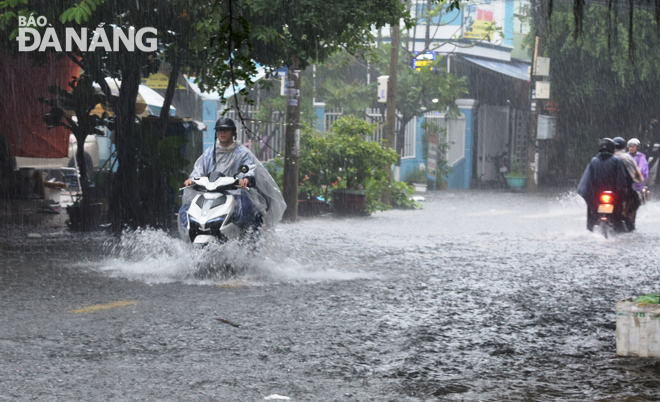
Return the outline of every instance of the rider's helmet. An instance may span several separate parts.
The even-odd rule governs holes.
[[[615,144],[612,139],[608,138],[604,138],[600,140],[599,145],[599,152],[605,152],[614,153],[615,149]]]
[[[628,146],[633,145],[639,148],[640,144],[640,142],[637,138],[633,138],[629,140],[627,144]]]
[[[626,142],[624,138],[620,137],[616,137],[611,140],[614,142],[616,151],[617,150],[624,149],[626,146]]]
[[[215,130],[222,129],[228,129],[233,131],[233,136],[236,137],[237,128],[234,122],[231,118],[222,117],[217,120],[215,127]]]

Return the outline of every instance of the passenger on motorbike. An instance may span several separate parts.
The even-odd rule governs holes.
[[[648,179],[648,165],[645,154],[639,152],[640,142],[637,138],[631,138],[627,144],[629,153],[637,164],[643,176],[643,182],[636,182],[633,186],[634,189],[639,192],[642,191],[645,186]]]
[[[616,137],[612,140],[615,144],[615,156],[622,160],[630,176],[633,181],[632,186],[629,190],[627,199],[624,202],[624,218],[629,230],[634,230],[637,210],[641,204],[640,194],[634,188],[635,184],[646,182],[634,158],[625,151],[627,143],[622,137]]]
[[[219,118],[215,126],[216,138],[215,145],[205,150],[195,163],[193,170],[184,184],[187,187],[191,185],[193,178],[205,176],[212,172],[219,172],[226,176],[233,176],[238,174],[238,188],[243,189],[250,183],[259,189],[262,196],[270,198],[267,202],[268,209],[256,201],[255,197],[245,191],[237,191],[235,195],[237,201],[236,220],[243,226],[250,225],[255,228],[259,228],[264,220],[270,224],[279,222],[286,206],[277,185],[268,172],[248,148],[235,142],[237,135],[236,125],[231,118]],[[179,215],[184,218],[188,205],[182,205]],[[240,172],[240,168],[245,165],[250,169],[247,173]]]
[[[599,202],[598,198],[601,192],[606,191],[612,191],[616,200],[613,215],[613,222],[617,222],[616,226],[621,227],[620,223],[623,217],[622,212],[622,204],[619,200],[625,200],[629,195],[632,180],[627,172],[625,167],[621,159],[614,157],[615,145],[611,138],[603,138],[599,144],[599,152],[588,164],[579,183],[577,191],[584,199],[587,205],[587,229],[592,231],[598,219],[598,215],[597,211]]]

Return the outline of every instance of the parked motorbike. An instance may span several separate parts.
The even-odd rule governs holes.
[[[507,188],[508,186],[506,180],[506,175],[508,172],[508,153],[505,151],[501,151],[494,156],[494,162],[497,169],[497,182],[501,188]]]

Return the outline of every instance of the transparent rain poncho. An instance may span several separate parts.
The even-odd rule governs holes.
[[[283,197],[276,183],[267,170],[248,148],[235,143],[228,147],[221,147],[216,141],[215,156],[213,147],[206,149],[196,162],[189,178],[201,177],[215,171],[220,172],[228,177],[238,174],[238,178],[254,177],[255,189],[231,190],[235,195],[241,192],[249,198],[255,208],[261,213],[265,226],[269,227],[278,223],[281,219],[286,207]],[[184,206],[188,206],[197,193],[189,187],[184,190],[182,202]],[[249,172],[244,174],[239,172],[241,166],[248,165]]]

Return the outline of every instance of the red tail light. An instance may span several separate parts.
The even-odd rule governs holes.
[[[609,192],[605,192],[600,195],[600,200],[602,204],[612,204],[614,200],[613,194],[612,194]]]

